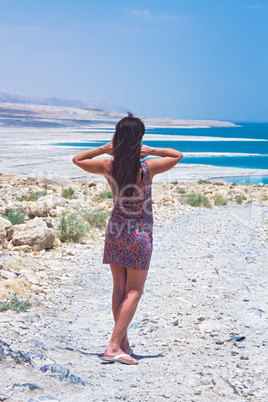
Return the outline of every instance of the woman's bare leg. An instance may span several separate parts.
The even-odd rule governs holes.
[[[105,356],[114,356],[125,352],[120,347],[123,338],[132,319],[134,315],[143,290],[144,285],[147,275],[148,271],[144,270],[127,269],[127,277],[125,289],[125,296],[121,304],[118,309],[117,317],[114,329],[108,346],[105,352]],[[130,358],[131,361],[135,361],[135,359]]]
[[[125,297],[125,292],[127,277],[127,268],[121,266],[116,264],[110,264],[111,270],[113,277],[113,286],[112,305],[112,309],[115,323],[117,321],[118,311],[119,313],[119,308],[123,301]],[[127,334],[127,330],[123,337],[121,342],[120,347],[124,352],[128,354],[130,349]]]

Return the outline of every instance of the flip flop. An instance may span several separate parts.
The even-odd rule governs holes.
[[[121,355],[112,356],[114,357],[102,356],[101,358],[103,361],[114,362],[118,361],[119,362],[123,364],[131,365],[138,364],[138,361],[134,362],[132,361],[128,361],[122,358],[125,357],[131,357],[130,355],[124,354],[119,354]]]
[[[132,348],[130,348],[129,356],[135,355],[134,354],[134,352]]]

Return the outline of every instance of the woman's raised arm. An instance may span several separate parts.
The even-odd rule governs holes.
[[[179,151],[173,149],[167,148],[155,148],[149,147],[145,145],[142,145],[141,150],[141,158],[144,158],[150,155],[154,156],[158,156],[162,158],[150,159],[147,162],[149,166],[150,173],[150,177],[151,181],[155,175],[169,170],[177,164],[183,158],[183,154]]]
[[[88,172],[97,174],[106,175],[107,173],[108,165],[111,159],[100,159],[102,158],[94,159],[94,158],[103,154],[113,155],[113,147],[111,142],[102,146],[85,151],[82,152],[73,157],[72,161],[76,165],[82,169]]]

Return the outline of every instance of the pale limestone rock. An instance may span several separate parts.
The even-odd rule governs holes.
[[[10,260],[5,262],[4,265],[5,270],[11,270],[17,273],[28,272],[30,271],[28,270],[35,271],[41,271],[45,269],[43,265],[29,256],[23,256],[18,258]]]
[[[13,272],[7,271],[5,270],[1,270],[0,277],[1,278],[8,279],[12,279],[16,278],[16,274]]]
[[[19,246],[13,247],[14,252],[15,251],[21,251],[25,253],[29,253],[33,251],[33,249],[28,245],[21,245],[23,246]]]
[[[3,281],[3,285],[8,291],[13,293],[13,292],[17,294],[18,295],[24,295],[25,293],[25,289],[21,286],[18,283],[16,279],[8,279],[10,280]]]
[[[2,217],[0,217],[0,229],[3,229],[5,232],[6,237],[8,241],[11,239],[14,232],[14,228],[11,222],[8,220]]]
[[[31,284],[38,285],[39,283],[39,279],[36,277],[37,276],[31,273],[24,273],[24,275],[29,283]]]
[[[4,229],[0,227],[0,248],[2,248],[6,246],[6,233]]]
[[[203,333],[211,332],[216,331],[222,331],[225,329],[226,329],[224,324],[219,323],[217,320],[205,320],[198,324],[198,326],[199,330]]]
[[[49,213],[51,209],[55,208],[55,204],[51,199],[47,198],[36,202],[32,202],[29,206],[29,211],[30,215],[37,217],[46,217]]]
[[[51,217],[48,217],[45,221],[48,228],[53,228],[53,221]]]
[[[51,209],[49,213],[50,216],[54,218],[58,217],[57,216],[57,210],[55,209]]]
[[[237,390],[236,389],[232,383],[217,373],[216,372],[213,376],[214,383],[216,387],[217,393],[224,396],[229,395],[238,394]]]
[[[57,247],[61,245],[61,241],[59,239],[55,238],[53,245],[55,247]]]
[[[18,246],[27,245],[33,248],[34,250],[39,251],[43,249],[52,247],[55,239],[55,233],[53,229],[49,229],[44,221],[40,218],[37,217],[27,223],[24,230],[17,233],[13,236],[12,243],[14,246]]]

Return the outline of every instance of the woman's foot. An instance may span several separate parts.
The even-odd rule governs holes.
[[[124,362],[125,362],[128,364],[137,364],[138,362],[138,360],[133,358],[127,353],[122,349],[120,348],[117,350],[116,351],[111,349],[108,347],[107,347],[104,353],[104,358],[111,358],[110,362],[111,361],[113,361],[112,358],[114,358],[120,355],[124,355],[117,361]]]

